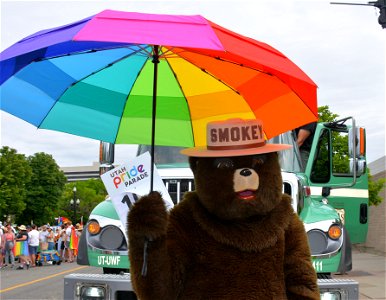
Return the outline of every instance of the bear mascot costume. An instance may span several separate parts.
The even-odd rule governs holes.
[[[231,120],[219,122],[210,122],[207,126],[207,146],[184,149],[181,153],[189,156],[189,163],[194,175],[196,191],[186,193],[183,200],[168,213],[161,196],[156,190],[141,198],[133,207],[128,215],[129,254],[131,266],[131,279],[134,290],[140,300],[206,299],[320,299],[315,270],[312,265],[308,242],[303,224],[291,206],[291,198],[282,192],[282,178],[277,152],[292,147],[288,145],[265,144],[261,121],[255,120]]]

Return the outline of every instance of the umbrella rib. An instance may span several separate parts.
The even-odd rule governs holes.
[[[195,54],[207,57],[212,57],[212,58],[223,62],[232,64],[237,65],[241,67],[247,68],[251,70],[265,74],[271,76],[275,76],[275,75],[267,71],[266,71],[252,67],[251,66],[235,62],[235,61],[230,60],[222,58],[220,55],[216,56],[210,55],[205,55],[197,51],[195,51],[192,49],[188,51],[185,52],[195,53]],[[181,55],[179,57],[183,58],[193,64],[197,66],[196,64],[192,62],[188,59]],[[176,54],[179,55],[179,54],[180,53]]]
[[[288,85],[281,77],[277,76],[269,72],[254,68],[244,64],[239,64],[233,61],[228,60],[224,59],[219,56],[215,57],[216,56],[209,56],[215,59],[217,59],[226,63],[229,63],[233,64],[241,66],[239,67],[244,67],[266,75],[274,77],[285,85],[288,86]],[[179,54],[179,58],[183,59],[199,68],[200,68],[200,70],[211,76],[225,85],[230,89],[237,93],[237,94],[241,95],[241,93],[225,82],[219,79],[214,75],[209,72],[204,68],[202,68],[184,56]],[[300,99],[302,99],[302,97],[298,94],[296,90],[292,89],[291,89],[294,94]],[[204,55],[192,49],[193,50],[189,51],[198,55]],[[307,103],[305,103],[307,107],[311,112],[313,114],[314,114],[312,110]],[[305,82],[303,80],[299,79],[303,82]],[[176,54],[177,55],[180,53]]]
[[[69,56],[76,55],[80,55],[92,53],[105,51],[119,49],[125,48],[129,49],[137,47],[142,49],[140,45],[133,44],[133,46],[128,47],[127,45],[111,47],[100,48],[96,49],[92,49],[77,51],[66,53],[56,55],[47,57],[40,57],[36,58],[30,62],[37,62],[54,59]],[[139,51],[136,51],[132,53],[135,53]]]
[[[119,124],[118,123],[118,127],[119,129],[123,118],[123,112],[125,111],[129,98],[131,91],[131,90],[127,93],[125,104],[123,108],[122,113],[120,117]],[[141,68],[138,72],[138,74],[135,79],[132,85],[132,87],[134,87],[135,83],[138,79],[141,76],[139,76],[142,71],[143,70],[146,63],[146,61],[145,61]],[[117,132],[114,140],[114,144],[115,144],[118,136],[118,130]]]
[[[191,117],[191,113],[189,104],[187,102],[188,102],[187,98],[181,85],[177,77],[177,75],[173,68],[170,64],[168,60],[169,59],[165,59],[176,80],[176,82],[180,88],[180,90],[184,97],[186,103],[187,103],[187,107],[189,112],[190,119],[192,119]],[[193,145],[195,145],[195,138],[193,128],[193,124],[191,127],[192,132],[191,132],[193,140]]]
[[[93,72],[74,82],[70,85],[66,87],[66,89],[59,95],[54,103],[41,121],[37,126],[37,128],[40,128],[42,124],[50,113],[53,108],[58,101],[67,91],[68,90],[77,84],[85,79],[98,73],[107,68],[108,68],[132,55],[134,55],[139,52],[143,50],[141,48],[137,51],[135,51],[129,54],[119,58],[103,67],[99,68],[98,70]]]
[[[197,67],[203,72],[212,77],[226,86],[231,90],[240,95],[240,92],[235,89],[231,86],[229,85],[225,82],[220,79],[213,74],[207,71],[206,69],[199,66],[185,57],[184,56],[180,56],[178,57]],[[175,72],[173,71],[176,77],[177,79],[177,76]],[[226,61],[224,62],[228,62],[230,61]],[[230,63],[232,63],[231,61]]]

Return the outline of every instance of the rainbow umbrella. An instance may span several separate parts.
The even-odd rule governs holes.
[[[54,130],[117,144],[138,144],[180,146],[186,147],[206,145],[206,125],[208,121],[236,118],[258,118],[263,121],[266,137],[270,138],[286,131],[317,120],[316,86],[306,74],[283,54],[266,44],[228,30],[200,16],[164,15],[105,10],[95,15],[71,24],[38,32],[21,40],[1,53],[1,109],[40,128]]]

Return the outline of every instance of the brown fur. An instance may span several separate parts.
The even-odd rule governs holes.
[[[186,194],[184,200],[167,213],[159,193],[154,192],[142,198],[135,204],[128,217],[129,251],[133,286],[140,299],[319,299],[315,272],[312,266],[307,238],[302,223],[291,207],[291,198],[281,193],[282,181],[276,152],[265,156],[264,163],[256,163],[253,156],[232,157],[234,164],[233,169],[218,169],[213,165],[215,158],[190,158],[190,164],[195,176],[196,191]],[[254,200],[245,201],[238,198],[233,188],[233,171],[240,168],[253,168],[259,177],[259,183]],[[151,238],[148,251],[148,272],[145,277],[141,275],[143,256],[144,237]]]

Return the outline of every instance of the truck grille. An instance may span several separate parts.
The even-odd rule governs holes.
[[[192,179],[164,179],[163,181],[174,203],[175,204],[179,203],[183,197],[184,193],[189,191],[193,191],[195,189],[194,180]]]
[[[174,203],[175,204],[179,203],[183,197],[184,193],[189,191],[193,191],[195,189],[194,180],[195,179],[163,179],[163,181]],[[293,197],[292,193],[292,189],[290,184],[284,181],[283,186],[283,192]]]

